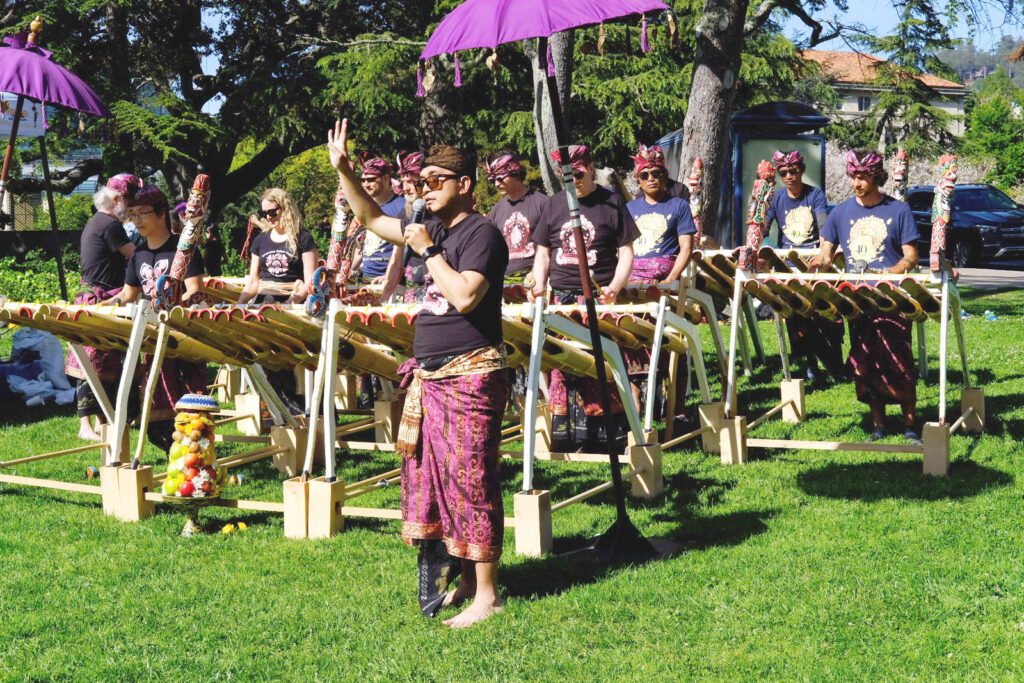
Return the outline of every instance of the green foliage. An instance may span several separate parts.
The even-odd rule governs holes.
[[[996,164],[988,179],[1002,188],[1007,189],[1024,181],[1024,122],[1021,118],[1021,104],[1024,100],[1024,91],[1017,87],[1000,68],[1000,71],[988,77],[973,99],[974,103],[970,110],[967,129],[963,142],[964,152],[980,155],[989,155],[995,158]]]
[[[20,262],[14,257],[0,257],[0,294],[13,301],[46,302],[53,302],[61,299],[58,269],[56,259],[41,250],[37,250],[27,253]],[[80,279],[77,270],[79,266],[77,259],[65,259],[66,277],[69,297],[73,297]]]
[[[64,196],[55,194],[53,199],[57,225],[59,230],[80,230],[93,215],[93,206],[91,196],[83,194]],[[37,210],[33,230],[51,230],[49,215],[46,211]],[[43,206],[46,207],[45,200]]]
[[[337,172],[332,168],[325,146],[319,146],[288,159],[267,178],[268,186],[284,188],[292,197],[303,214],[303,226],[312,230],[320,223],[324,216],[334,217],[333,199],[337,189]]]

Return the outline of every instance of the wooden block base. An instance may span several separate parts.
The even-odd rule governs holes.
[[[308,430],[302,429],[295,429],[284,426],[271,426],[270,431],[271,442],[273,446],[286,448],[287,450],[273,456],[273,462],[276,469],[283,474],[290,477],[298,476],[301,472],[305,461],[308,434]],[[323,426],[322,419],[318,424],[316,436],[314,455],[314,463],[324,463]]]
[[[637,468],[641,471],[631,481],[631,495],[639,498],[650,499],[662,494],[664,487],[662,465],[662,453],[660,445],[650,443],[641,445],[632,446],[627,450],[631,469]]]
[[[240,433],[251,436],[258,436],[262,434],[265,427],[262,415],[261,399],[258,393],[246,393],[244,394],[238,394],[235,398],[236,413],[239,415],[247,415],[248,418],[239,420],[236,424]]]
[[[395,396],[393,401],[374,401],[374,418],[384,422],[375,428],[375,440],[379,443],[386,443],[391,444],[395,443],[404,407],[405,394],[404,392]]]
[[[344,530],[344,518],[342,514],[342,510],[345,498],[345,482],[341,480],[327,482],[323,476],[309,481],[308,488],[307,536],[311,539],[329,538]]]
[[[966,418],[962,427],[966,433],[979,434],[983,433],[985,424],[985,404],[984,391],[981,387],[980,388],[964,389],[961,395],[961,410],[963,414],[970,408],[974,409],[972,415]]]
[[[230,366],[223,366],[218,370],[214,384],[221,385],[217,387],[216,396],[217,400],[222,403],[227,402],[234,402],[235,398],[241,391],[241,371],[239,368]]]
[[[748,462],[747,437],[747,423],[745,415],[736,418],[724,419],[720,422],[719,441],[721,464],[742,464]]]
[[[309,482],[296,477],[285,481],[283,485],[284,525],[284,534],[286,538],[297,539],[306,539],[308,534]]]
[[[724,415],[724,404],[720,402],[701,404],[698,408],[700,427],[711,427],[711,430],[701,433],[702,445],[705,451],[709,453],[718,453],[720,450],[720,439],[719,435],[720,425]]]
[[[804,379],[791,379],[782,381],[781,386],[781,402],[792,401],[782,409],[782,420],[787,423],[795,424],[804,421],[806,414]]]
[[[516,554],[532,557],[539,557],[552,550],[552,525],[550,492],[546,490],[531,490],[514,494],[514,521]]]
[[[146,500],[146,493],[153,491],[153,468],[149,466],[144,466],[134,470],[128,465],[117,468],[119,495],[119,507],[115,516],[122,521],[140,521],[153,515],[155,510],[154,502]]]
[[[922,438],[924,447],[923,464],[923,471],[925,475],[940,476],[947,476],[949,467],[950,426],[946,425],[941,425],[937,422],[930,422],[925,424],[922,433]]]

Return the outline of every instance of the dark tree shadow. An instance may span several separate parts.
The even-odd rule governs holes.
[[[853,464],[832,464],[800,473],[797,478],[798,486],[808,494],[829,498],[870,502],[889,499],[922,500],[952,500],[972,497],[992,488],[1012,485],[1015,479],[1009,474],[968,461],[958,461],[951,463],[948,477],[925,476],[920,460],[911,462],[906,461]]]

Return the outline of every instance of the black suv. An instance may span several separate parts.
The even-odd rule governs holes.
[[[954,189],[951,202],[950,225],[947,229],[946,257],[957,267],[977,266],[981,260],[1024,255],[1024,206],[1018,204],[1001,191],[990,185],[957,185]],[[917,225],[922,236],[922,258],[927,256],[931,234],[931,212],[935,186],[911,186],[907,193],[907,202],[914,213]]]

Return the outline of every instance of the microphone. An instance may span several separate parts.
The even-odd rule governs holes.
[[[421,198],[417,198],[413,203],[412,208],[412,213],[410,223],[420,223],[426,210],[426,204],[425,200]],[[403,271],[408,265],[414,253],[410,245],[406,245],[403,256]]]

